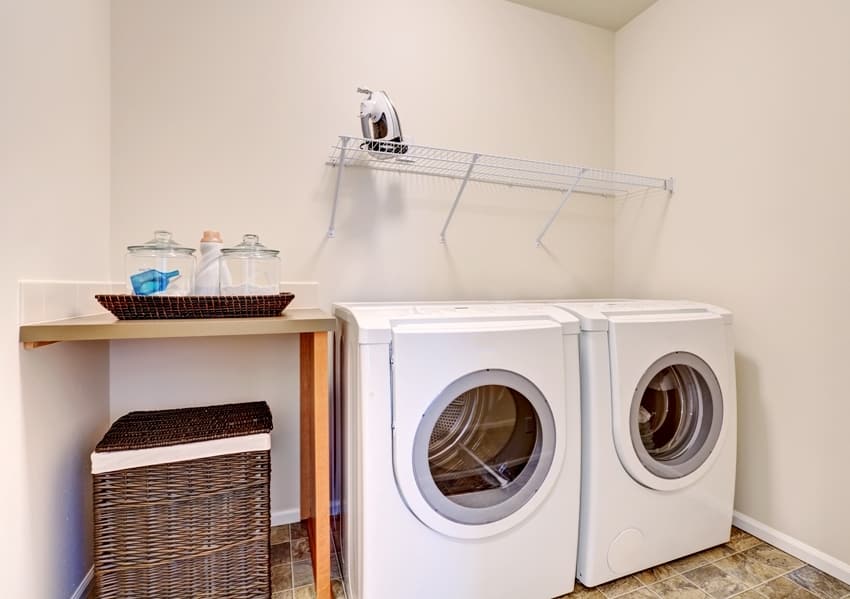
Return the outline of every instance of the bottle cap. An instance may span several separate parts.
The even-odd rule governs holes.
[[[215,230],[204,230],[201,242],[222,242],[222,240],[220,232]]]

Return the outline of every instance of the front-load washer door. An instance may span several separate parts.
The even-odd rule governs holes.
[[[526,518],[544,498],[559,474],[563,459],[563,432],[564,404],[564,352],[561,326],[549,321],[505,321],[497,322],[467,322],[396,326],[393,331],[393,374],[394,468],[398,485],[406,504],[417,518],[432,529],[455,538],[481,538],[502,532]]]
[[[735,392],[724,388],[722,381],[728,381],[725,328],[719,316],[698,313],[673,322],[664,322],[651,317],[639,316],[614,317],[610,327],[611,351],[613,435],[620,461],[632,477],[642,485],[659,490],[676,490],[690,485],[711,467],[724,437],[724,421],[731,416],[730,405]]]

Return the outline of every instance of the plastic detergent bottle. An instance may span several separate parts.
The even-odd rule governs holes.
[[[194,295],[219,295],[220,279],[219,261],[223,244],[219,231],[211,230],[205,230],[200,241],[200,263],[194,291]]]

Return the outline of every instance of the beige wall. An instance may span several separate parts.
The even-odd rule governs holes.
[[[0,1],[0,234],[4,256],[0,263],[0,411],[0,452],[3,476],[3,541],[0,545],[0,571],[4,597],[48,599],[69,597],[91,566],[90,483],[87,454],[108,419],[108,353],[105,344],[58,345],[24,353],[18,342],[18,279],[104,279],[108,277],[109,201],[109,6],[107,0],[81,0],[72,3],[43,0],[5,1]]]
[[[0,544],[0,565],[9,597],[68,597],[90,564],[87,452],[110,418],[130,409],[237,399],[244,392],[277,405],[279,445],[298,448],[290,422],[297,390],[292,340],[116,343],[110,353],[103,344],[60,345],[22,354],[17,341],[17,279],[100,279],[121,277],[123,247],[164,226],[192,245],[203,228],[220,227],[229,243],[248,230],[284,252],[284,279],[318,279],[323,306],[338,300],[630,295],[693,298],[728,306],[736,313],[740,414],[738,510],[845,562],[850,562],[846,507],[850,503],[845,426],[850,414],[839,375],[849,349],[850,320],[840,316],[850,294],[845,221],[850,214],[841,179],[850,158],[850,79],[847,75],[849,8],[842,0],[810,3],[718,0],[663,0],[615,36],[610,33],[508,3],[476,0],[333,2],[116,0],[112,3],[110,84],[109,6],[105,0],[0,2],[0,227],[9,259],[0,261],[0,372],[7,391],[0,402],[6,542]],[[681,190],[671,199],[655,193],[615,204],[588,197],[572,200],[539,250],[532,241],[558,200],[557,194],[470,185],[443,247],[437,238],[458,182],[346,172],[335,240],[325,239],[335,173],[323,161],[338,134],[358,134],[356,85],[388,89],[400,112],[405,133],[417,143],[678,176]],[[296,510],[297,488],[275,493],[276,511]],[[295,457],[276,464],[277,477],[293,479]],[[142,391],[149,376],[168,392],[151,398]]]
[[[736,510],[850,565],[850,445],[847,431],[850,413],[845,375],[850,351],[850,318],[843,316],[850,302],[850,241],[846,230],[850,213],[846,177],[850,161],[850,5],[844,0],[805,2],[761,0],[661,0],[616,35],[616,162],[619,169],[676,174],[681,189],[670,201],[656,196],[618,205],[615,260],[615,294],[643,297],[685,297],[721,304],[735,312],[739,410],[739,448]]]
[[[219,228],[229,244],[245,232],[257,232],[268,246],[282,249],[284,280],[318,280],[322,306],[344,300],[542,297],[606,294],[612,280],[613,206],[600,198],[575,198],[549,232],[546,248],[535,248],[534,239],[560,200],[559,194],[470,184],[449,230],[447,246],[439,244],[439,233],[459,185],[458,181],[352,171],[345,172],[334,240],[326,237],[336,171],[324,163],[339,134],[360,134],[358,85],[388,90],[399,111],[405,135],[421,144],[607,167],[613,161],[613,33],[511,4],[489,0],[370,0],[360,3],[203,0],[115,0],[112,11],[112,96],[113,134],[111,248],[113,277],[122,277],[125,245],[149,238],[154,228],[169,227],[180,242],[195,245],[204,228]],[[273,480],[273,514],[297,514],[297,432],[288,428],[297,416],[297,378],[263,352],[293,352],[292,339],[263,342],[113,344],[111,392],[113,417],[138,407],[227,401],[240,397],[266,399],[275,410],[277,459]],[[138,364],[144,376],[157,378],[165,391],[152,398],[137,385]]]
[[[612,104],[613,33],[512,4],[487,0],[389,0],[307,2],[204,0],[116,0],[113,7],[113,183],[112,226],[113,276],[121,276],[124,246],[149,238],[154,227],[169,227],[181,242],[195,244],[204,228],[221,228],[228,243],[235,243],[244,232],[257,232],[269,246],[283,250],[285,280],[319,280],[323,304],[341,300],[395,298],[529,297],[603,293],[611,284],[612,209],[609,202],[577,197],[547,236],[548,250],[535,248],[534,239],[560,199],[558,194],[470,184],[451,227],[447,246],[439,244],[439,233],[458,186],[458,181],[351,171],[345,174],[335,240],[326,238],[336,171],[324,163],[339,134],[360,134],[358,85],[388,90],[399,111],[405,134],[421,144],[607,167],[613,161]]]
[[[271,507],[273,523],[299,521],[299,422],[299,348],[297,335],[191,339],[113,341],[110,350],[110,414],[112,421],[133,410],[157,409],[249,401],[267,401],[273,413]]]

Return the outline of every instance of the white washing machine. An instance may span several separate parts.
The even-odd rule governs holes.
[[[580,469],[580,395],[578,352],[579,320],[564,311],[545,305],[408,305],[336,304],[333,311],[339,320],[336,363],[338,423],[336,461],[341,464],[342,565],[349,599],[550,599],[573,590],[578,529]]]
[[[582,490],[577,578],[587,586],[593,586],[724,543],[729,539],[732,520],[736,455],[736,396],[731,312],[703,304],[667,301],[615,301],[603,303],[573,302],[556,304],[581,319],[580,341],[582,400]]]

